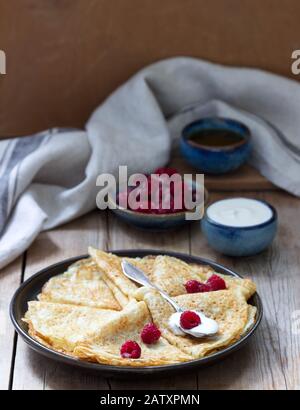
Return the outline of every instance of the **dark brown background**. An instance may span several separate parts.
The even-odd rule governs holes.
[[[159,59],[179,55],[195,56],[226,64],[260,67],[283,75],[292,76],[290,69],[292,49],[300,48],[300,0],[97,0],[0,0],[0,48],[7,53],[7,74],[0,76],[0,137],[29,133],[52,126],[77,126],[82,127],[92,110],[116,87],[143,66]]]

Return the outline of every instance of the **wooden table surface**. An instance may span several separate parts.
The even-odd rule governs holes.
[[[277,208],[279,215],[279,232],[272,247],[258,256],[238,259],[226,257],[218,254],[209,248],[196,223],[173,234],[157,234],[141,232],[127,226],[120,222],[110,213],[95,211],[61,227],[41,234],[25,254],[0,273],[0,389],[111,389],[154,388],[211,389],[300,389],[300,329],[293,329],[293,318],[300,317],[300,236],[299,231],[300,201],[283,192],[273,192],[247,193],[247,196],[269,200]],[[259,329],[248,345],[219,363],[207,368],[192,372],[182,376],[157,379],[117,380],[67,366],[45,358],[32,351],[15,333],[8,316],[8,307],[13,293],[20,283],[41,268],[69,257],[85,253],[89,244],[107,250],[138,248],[150,248],[179,251],[210,258],[224,264],[242,274],[247,275],[255,280],[264,304],[264,318]],[[212,200],[234,195],[227,193],[213,193]]]

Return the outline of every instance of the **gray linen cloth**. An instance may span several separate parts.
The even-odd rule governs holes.
[[[227,67],[191,58],[178,57],[158,62],[143,69],[117,90],[101,105],[92,114],[84,130],[54,129],[32,136],[0,141],[0,267],[4,266],[26,250],[40,232],[54,227],[86,213],[96,207],[95,198],[97,192],[96,177],[103,172],[117,175],[118,165],[128,165],[129,172],[150,172],[168,162],[172,148],[176,143],[183,127],[192,120],[208,116],[223,116],[237,119],[247,124],[252,133],[254,147],[250,162],[255,167],[267,178],[275,184],[295,195],[300,196],[300,118],[299,114],[300,100],[300,86],[297,82],[259,70]]]

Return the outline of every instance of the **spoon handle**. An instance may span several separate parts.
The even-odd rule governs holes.
[[[152,288],[158,291],[165,300],[174,308],[176,312],[182,312],[183,310],[168,294],[153,284],[145,274],[145,273],[124,259],[122,262],[122,268],[125,275],[126,276],[130,279],[144,286],[147,286]]]

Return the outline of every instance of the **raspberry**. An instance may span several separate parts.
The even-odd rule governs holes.
[[[211,285],[209,285],[206,283],[199,283],[198,292],[198,293],[202,293],[209,292],[212,290],[210,286]]]
[[[210,288],[213,291],[221,290],[226,289],[226,284],[224,280],[222,278],[215,274],[213,274],[206,282],[206,283]]]
[[[118,193],[117,198],[117,204],[122,207],[126,208],[128,203],[128,195],[126,191]]]
[[[175,174],[179,172],[177,170],[173,168],[162,167],[157,169],[154,172],[154,174],[160,175],[163,174],[167,174],[169,176],[173,176],[171,175]]]
[[[185,283],[185,286],[187,293],[197,293],[199,292],[198,288],[199,289],[200,282],[196,280],[190,280]]]
[[[185,192],[191,191],[188,193],[193,196],[193,202],[195,199],[196,191],[192,189],[189,185],[185,183],[180,179],[173,180],[170,185],[166,185],[168,178],[179,172],[174,168],[161,167],[157,169],[152,175],[144,175],[147,177],[146,182],[135,181],[135,187],[127,187],[127,194],[125,191],[118,194],[117,201],[118,204],[123,207],[127,207],[131,210],[141,213],[158,215],[169,214],[180,212],[187,210],[185,203]],[[129,194],[132,190],[138,188],[138,192],[135,194],[136,200],[141,202],[139,207],[135,209],[128,204]]]
[[[186,282],[185,286],[187,293],[198,293],[209,292],[211,289],[209,285],[202,283],[196,280],[188,280],[190,281]]]
[[[128,340],[121,346],[120,353],[123,358],[127,358],[138,359],[141,355],[141,349],[139,345],[139,344],[134,341],[130,340]]]
[[[182,313],[180,317],[180,324],[183,329],[191,329],[197,326],[201,323],[201,320],[199,316],[195,312],[191,311],[186,311]]]
[[[148,200],[147,201],[143,201],[141,202],[139,207],[136,209],[135,210],[136,212],[147,213],[151,213],[151,205]]]
[[[141,333],[141,337],[142,341],[146,344],[152,344],[156,342],[157,342],[161,335],[161,333],[159,329],[157,328],[155,324],[150,323],[145,325]]]

